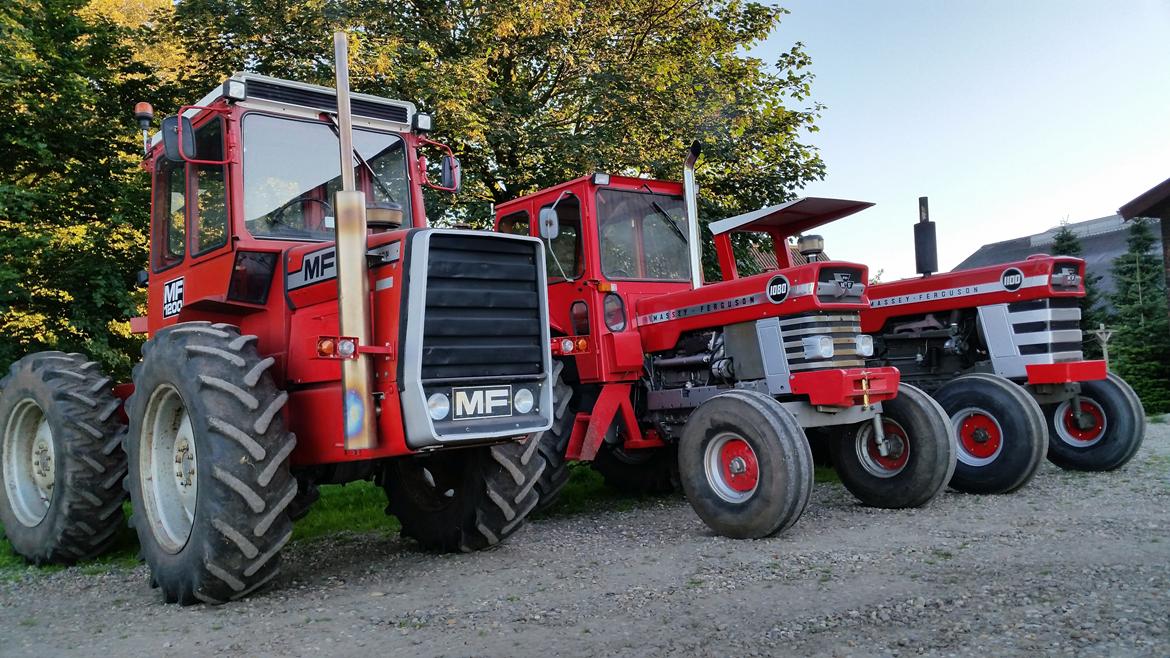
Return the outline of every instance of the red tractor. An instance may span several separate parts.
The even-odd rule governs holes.
[[[677,450],[678,478],[697,514],[716,531],[732,537],[763,537],[795,523],[807,504],[813,481],[813,463],[804,428],[827,430],[842,482],[864,503],[893,508],[923,506],[944,488],[954,468],[954,439],[943,411],[925,394],[900,382],[896,367],[866,367],[872,341],[860,331],[859,313],[867,307],[865,265],[827,261],[791,266],[783,237],[864,209],[872,204],[844,200],[807,198],[713,223],[725,281],[702,285],[693,165],[699,154],[695,144],[686,162],[684,183],[594,173],[497,206],[497,231],[541,237],[546,243],[557,406],[553,426],[542,438],[540,449],[557,468],[544,471],[538,483],[543,505],[552,502],[567,477],[563,460],[592,460],[612,484],[639,489],[667,487]],[[780,271],[737,279],[729,231],[760,231],[774,236]]]
[[[517,441],[551,427],[553,404],[543,243],[518,236],[428,228],[422,192],[429,183],[423,155],[431,120],[410,103],[348,93],[344,34],[337,36],[338,85],[336,90],[241,73],[198,103],[163,121],[161,134],[147,142],[146,166],[154,177],[147,315],[132,324],[149,335],[131,383],[115,386],[84,355],[53,352],[28,355],[13,365],[0,394],[2,449],[0,519],[15,550],[33,564],[82,560],[105,551],[120,524],[127,491],[143,555],[166,602],[217,603],[241,597],[274,578],[295,517],[306,512],[318,485],[372,479],[383,485],[404,533],[430,549],[470,551],[495,544],[515,531],[539,500],[533,488],[545,465],[534,441]],[[445,190],[458,187],[458,162],[448,154],[441,164]],[[149,107],[142,104],[138,118],[149,128]]]
[[[870,365],[896,365],[905,379],[931,393],[949,414],[958,438],[958,463],[952,486],[968,492],[995,493],[1012,491],[1027,482],[1045,456],[1063,469],[1110,470],[1125,464],[1139,449],[1145,432],[1145,415],[1139,398],[1121,378],[1108,372],[1105,361],[1083,359],[1078,299],[1084,296],[1085,261],[1070,257],[1038,255],[1016,263],[937,274],[933,223],[929,219],[925,197],[920,200],[920,222],[915,225],[918,272],[922,277],[875,285],[869,290],[870,308],[862,313],[862,328],[875,336],[875,350]]]

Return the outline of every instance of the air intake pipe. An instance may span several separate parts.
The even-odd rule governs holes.
[[[684,191],[688,237],[692,288],[696,289],[702,286],[702,278],[700,233],[698,220],[697,191],[694,172],[694,168],[701,152],[701,144],[695,140],[690,147],[684,165]]]
[[[335,194],[337,279],[340,336],[355,339],[357,348],[370,345],[370,314],[368,272],[366,264],[367,240],[366,206],[364,195],[356,190],[353,161],[352,128],[349,91],[347,35],[337,31],[334,35],[338,132],[341,160],[341,189]],[[342,390],[344,445],[346,450],[370,449],[376,446],[375,412],[371,389],[372,375],[368,356],[356,351],[351,357],[342,360]]]
[[[928,197],[919,197],[919,222],[914,225],[914,240],[916,263],[916,271],[923,276],[929,276],[938,270],[936,231],[935,223],[929,219]]]

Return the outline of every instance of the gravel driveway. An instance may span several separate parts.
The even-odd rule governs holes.
[[[681,498],[660,499],[627,511],[614,510],[536,521],[496,550],[470,555],[443,556],[418,553],[408,542],[365,534],[297,544],[287,550],[284,572],[269,589],[243,602],[217,608],[165,606],[148,586],[145,567],[87,576],[75,568],[0,584],[0,656],[320,655],[499,656],[541,655],[730,656],[771,655],[996,655],[1066,654],[1080,656],[1170,656],[1170,424],[1152,424],[1142,451],[1120,472],[1097,474],[1067,473],[1046,464],[1031,485],[1012,496],[979,498],[950,492],[923,510],[885,511],[860,507],[839,484],[818,484],[810,508],[794,528],[772,540],[738,541],[712,536]]]

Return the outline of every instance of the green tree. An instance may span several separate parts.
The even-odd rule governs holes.
[[[821,106],[810,101],[809,59],[797,43],[772,66],[744,53],[777,26],[785,10],[740,0],[707,0],[686,4],[639,0],[592,3],[478,1],[469,4],[430,0],[395,5],[392,12],[379,2],[330,0],[274,4],[268,0],[183,0],[162,30],[175,37],[189,57],[191,82],[209,89],[234,69],[332,85],[331,31],[339,27],[351,32],[351,71],[354,90],[410,100],[435,114],[438,134],[459,152],[465,171],[464,192],[455,200],[443,195],[431,201],[432,216],[482,226],[491,216],[491,205],[595,170],[679,178],[685,146],[696,137],[705,145],[700,170],[705,217],[724,216],[787,199],[801,185],[824,174],[819,154],[800,139],[814,127]]]
[[[1100,324],[1107,322],[1108,318],[1103,306],[1098,285],[1102,277],[1091,273],[1086,269],[1084,279],[1085,296],[1080,299],[1081,320],[1080,324],[1084,339],[1084,353],[1089,358],[1101,358],[1102,352],[1100,345],[1092,331],[1098,329]],[[1051,251],[1052,255],[1083,257],[1083,248],[1077,235],[1071,230],[1066,222],[1062,222],[1060,229],[1055,235]]]
[[[145,220],[149,194],[146,178],[137,166],[141,145],[128,110],[145,95],[150,75],[134,60],[120,27],[99,16],[82,17],[86,2],[71,0],[7,0],[0,8],[0,90],[6,106],[0,120],[0,242],[0,368],[27,352],[44,349],[80,350],[90,354],[121,375],[126,372],[135,341],[125,320],[135,314],[134,273],[145,261]]]
[[[1146,220],[1132,220],[1129,230],[1127,253],[1115,259],[1112,268],[1116,291],[1111,297],[1114,310],[1111,326],[1116,330],[1110,343],[1111,368],[1131,384],[1142,400],[1148,413],[1157,413],[1170,410],[1170,379],[1165,375],[1170,361],[1170,325],[1167,318],[1165,289],[1160,254],[1153,252],[1154,239]]]

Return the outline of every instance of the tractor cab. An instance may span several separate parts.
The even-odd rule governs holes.
[[[588,352],[576,361],[582,377],[587,380],[607,379],[606,373],[639,371],[642,365],[632,311],[640,299],[691,289],[692,274],[683,187],[680,183],[594,173],[497,206],[496,231],[540,237],[546,241],[546,269],[549,285],[550,321],[555,334],[573,339],[553,344],[554,352],[568,356]],[[631,349],[614,348],[628,343]]]
[[[230,316],[264,309],[275,273],[281,269],[286,253],[297,247],[334,241],[337,230],[336,192],[342,189],[341,140],[333,89],[245,73],[234,76],[195,105],[183,107],[177,116],[164,118],[161,130],[147,142],[145,165],[153,174],[148,316],[135,322],[137,330],[151,333],[183,319],[184,309]],[[353,93],[351,102],[353,179],[364,200],[368,229],[373,233],[427,226],[422,197],[423,187],[453,190],[458,186],[459,166],[448,148],[427,138],[432,119],[407,102]],[[446,154],[441,158],[444,184],[434,184],[426,176],[426,160],[418,150],[428,145]],[[333,269],[336,263],[311,261],[307,276]]]

